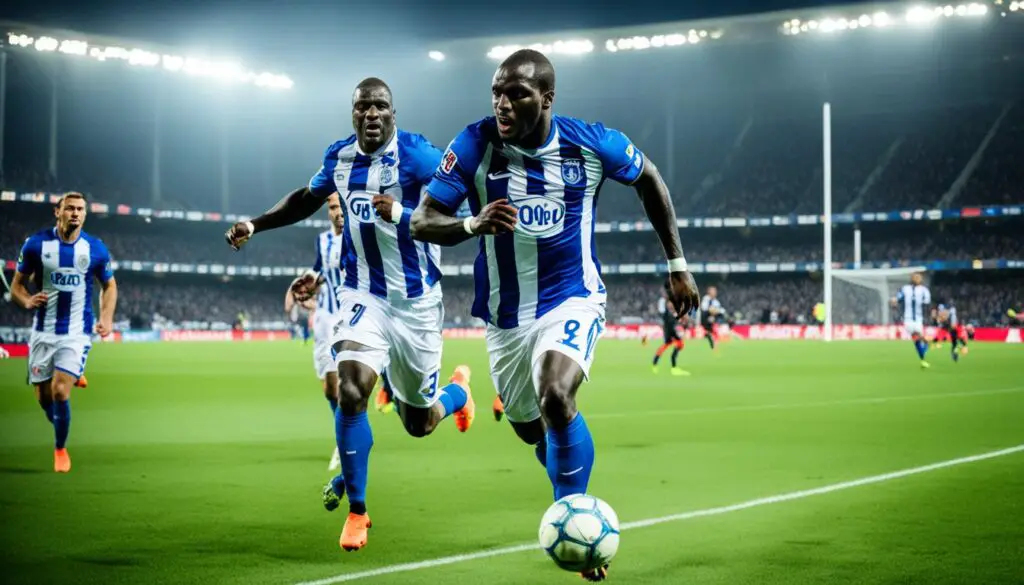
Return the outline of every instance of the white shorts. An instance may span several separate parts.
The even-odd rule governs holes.
[[[924,330],[923,323],[919,321],[913,321],[909,322],[904,322],[904,329],[907,335],[911,337],[915,335],[923,335]]]
[[[80,378],[84,373],[88,354],[91,347],[91,339],[87,336],[76,335],[70,336],[40,335],[34,331],[30,338],[28,363],[29,371],[29,380],[31,384],[37,384],[53,379],[54,369],[62,371],[76,378]]]
[[[340,293],[340,317],[334,325],[331,346],[341,341],[352,341],[367,347],[363,350],[338,352],[334,357],[335,363],[354,361],[364,364],[385,377],[396,397],[402,402],[416,408],[428,408],[438,401],[439,368],[441,364],[443,308],[440,290],[418,299],[391,303],[365,292],[346,289]]]
[[[313,337],[314,343],[313,356],[314,368],[319,379],[324,380],[327,373],[335,371],[335,362],[331,350],[331,342],[334,325],[340,317],[340,313],[329,314],[324,310],[318,310],[313,316]]]
[[[605,328],[605,304],[582,298],[574,298],[568,300],[536,321],[514,329],[502,329],[488,324],[486,335],[492,379],[504,406],[506,417],[512,422],[530,422],[540,417],[539,398],[537,383],[539,376],[539,362],[543,354],[549,351],[557,351],[571,358],[579,365],[588,380],[597,342]]]

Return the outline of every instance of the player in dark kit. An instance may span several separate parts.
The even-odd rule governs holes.
[[[680,336],[677,329],[681,319],[677,314],[670,300],[670,283],[666,281],[664,287],[665,289],[658,302],[658,309],[662,322],[664,338],[664,342],[655,353],[653,360],[652,369],[654,373],[658,373],[658,363],[663,353],[670,347],[674,348],[671,357],[671,374],[675,376],[690,376],[689,372],[678,367],[677,362],[678,355],[684,347],[684,341]]]
[[[935,317],[938,329],[936,333],[936,341],[939,340],[939,331],[943,332],[942,336],[949,340],[951,344],[951,357],[954,362],[958,362],[960,355],[967,353],[967,335],[963,327],[959,322],[957,315],[955,306],[951,303],[947,305],[941,304],[937,307]]]
[[[704,331],[704,336],[707,340],[712,350],[715,350],[718,337],[717,328],[716,324],[719,317],[724,311],[720,302],[717,298],[717,287],[713,286],[709,286],[706,290],[707,291],[700,303],[700,323]]]

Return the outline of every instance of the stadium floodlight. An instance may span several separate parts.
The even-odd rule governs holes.
[[[59,52],[63,54],[78,57],[86,57],[102,62],[118,60],[132,66],[155,67],[162,65],[164,70],[172,72],[182,72],[192,75],[212,78],[233,83],[245,83],[275,89],[288,89],[294,86],[293,80],[284,75],[265,72],[260,73],[246,69],[237,63],[223,62],[158,53],[140,48],[128,48],[112,45],[92,45],[87,41],[79,39],[59,39],[51,36],[43,35],[36,37],[18,32],[7,32],[7,45],[13,47],[33,48],[41,52]]]
[[[1022,6],[1020,2],[1014,1],[1009,6],[1009,10],[1012,12],[1017,12],[1018,10],[1022,10]]]
[[[487,56],[493,59],[504,59],[516,51],[525,48],[533,49],[545,54],[556,54],[577,55],[589,53],[594,50],[594,45],[592,41],[588,39],[574,39],[570,40],[559,40],[552,43],[535,43],[528,45],[510,44],[512,45],[501,45],[493,47],[488,51]]]
[[[906,12],[905,17],[906,22],[914,24],[919,23],[926,23],[934,21],[938,15],[936,11],[928,7],[918,6],[909,8]],[[941,6],[936,9],[941,11]]]
[[[606,39],[605,48],[610,52],[629,50],[643,50],[654,48],[675,47],[690,44],[696,44],[707,39],[717,40],[723,36],[723,31],[717,30],[712,31],[691,29],[684,33],[676,33],[648,36],[639,35],[614,39]]]
[[[445,58],[444,52],[433,50],[428,52],[428,57],[433,60],[438,62],[443,61]]]

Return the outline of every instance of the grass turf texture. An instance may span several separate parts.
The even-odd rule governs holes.
[[[368,505],[375,524],[365,550],[344,554],[336,543],[345,511],[324,512],[319,495],[333,443],[332,418],[312,371],[309,347],[298,343],[97,345],[90,354],[88,390],[74,390],[70,475],[52,473],[52,432],[24,381],[24,360],[0,362],[0,555],[4,584],[94,583],[291,584],[359,571],[534,541],[539,520],[551,497],[546,474],[505,423],[495,424],[488,411],[493,394],[482,341],[447,342],[444,373],[463,361],[473,366],[478,415],[472,431],[461,436],[448,420],[431,438],[406,437],[395,415],[370,414],[376,440],[371,460]],[[690,379],[650,373],[652,348],[633,341],[605,340],[600,344],[592,381],[581,389],[580,404],[596,439],[598,458],[590,489],[613,505],[623,522],[697,510],[846,481],[1024,444],[1024,389],[1020,346],[976,344],[959,365],[949,362],[948,347],[930,353],[933,369],[921,372],[908,342],[731,342],[716,356],[702,343],[690,342],[679,363],[694,373]],[[611,573],[611,583],[689,584],[782,583],[1024,583],[1024,452],[900,479],[758,508],[627,531]],[[578,577],[559,571],[537,550],[367,579],[380,584],[462,583],[519,584],[577,583]]]

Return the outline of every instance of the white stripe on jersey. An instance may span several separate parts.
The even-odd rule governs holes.
[[[903,317],[903,323],[924,323],[925,307],[931,304],[931,298],[929,289],[923,285],[916,285],[908,284],[903,286],[897,296],[898,300],[903,303],[904,312]]]
[[[332,228],[319,234],[317,245],[319,256],[319,263],[325,282],[321,287],[317,299],[317,309],[328,314],[333,314],[341,307],[338,295],[343,284],[343,272],[342,259],[343,239],[342,235],[335,235]]]

